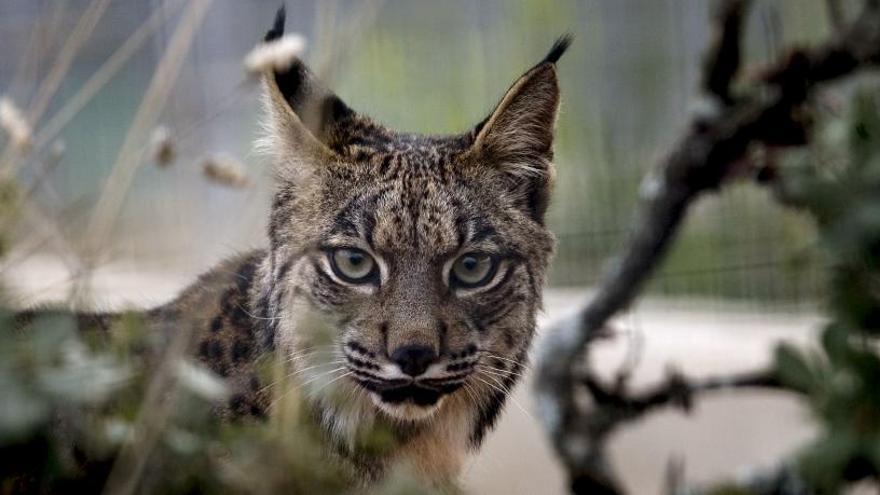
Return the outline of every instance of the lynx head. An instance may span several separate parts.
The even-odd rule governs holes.
[[[273,288],[267,299],[268,315],[278,322],[274,338],[304,374],[314,396],[323,401],[330,389],[351,391],[344,395],[368,411],[400,423],[416,424],[454,402],[469,407],[475,443],[493,421],[508,391],[522,371],[533,332],[553,239],[544,222],[554,175],[552,162],[553,128],[559,102],[556,63],[570,41],[563,37],[543,60],[517,79],[487,118],[463,134],[439,137],[395,132],[358,113],[318,82],[303,63],[296,61],[286,70],[275,70],[265,76],[268,118],[266,145],[277,165],[279,183],[270,223],[271,262],[266,274]],[[266,39],[272,40],[283,32],[283,13]]]

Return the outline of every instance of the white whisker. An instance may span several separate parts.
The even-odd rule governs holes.
[[[479,351],[491,358],[509,362],[518,366],[520,366],[527,370],[531,370],[531,366],[529,363],[506,357],[484,350]]]
[[[321,385],[321,387],[311,392],[314,395],[318,394],[321,391],[333,383],[341,379],[349,376],[353,374],[352,370],[344,373]]]
[[[524,375],[522,373],[512,370],[506,370],[501,368],[497,368],[489,366],[483,363],[480,363],[475,367],[483,370],[484,372],[498,376],[504,377],[511,376],[523,377]]]
[[[318,364],[299,370],[295,370],[291,373],[284,374],[282,377],[277,380],[262,387],[258,392],[262,392],[281,383],[291,379],[302,373],[311,369],[318,368],[323,366],[334,365],[341,365],[345,363],[338,361],[330,361],[323,363]]]
[[[488,378],[492,379],[497,385],[493,385],[483,380],[477,375],[475,375],[475,378],[479,379],[496,390],[503,391],[513,404],[519,409],[531,420],[535,419],[530,412],[523,407],[513,396],[511,392],[511,388],[508,387],[499,382],[498,379],[490,375],[484,375]]]
[[[470,383],[465,382],[462,387],[464,392],[468,395],[469,399],[475,404],[482,403],[478,398],[478,394],[473,389]]]

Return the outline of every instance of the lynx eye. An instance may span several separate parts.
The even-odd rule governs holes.
[[[459,257],[454,263],[451,269],[450,278],[450,284],[460,288],[475,288],[486,284],[491,280],[495,273],[497,268],[497,260],[494,256],[483,253],[466,253]]]
[[[330,263],[333,270],[336,275],[346,282],[353,283],[365,283],[374,281],[377,271],[377,265],[374,259],[369,254],[362,250],[355,248],[336,248],[329,253]]]

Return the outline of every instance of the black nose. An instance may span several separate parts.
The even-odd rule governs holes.
[[[391,359],[400,366],[403,373],[415,377],[425,372],[431,363],[435,361],[437,356],[433,348],[425,345],[407,345],[397,348],[391,355]]]

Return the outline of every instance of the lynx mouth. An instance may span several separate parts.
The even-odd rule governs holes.
[[[410,385],[394,388],[382,391],[378,393],[382,401],[391,404],[399,404],[405,402],[410,402],[419,406],[431,406],[437,403],[443,393],[439,390],[421,387],[417,385]]]
[[[352,380],[360,387],[368,391],[374,405],[391,416],[399,419],[414,420],[427,417],[437,410],[445,397],[463,387],[474,368],[476,361],[468,358],[477,351],[474,347],[452,357],[452,361],[434,363],[414,377],[411,373],[403,373],[398,365],[390,364],[383,365],[371,360],[375,355],[359,344],[350,341],[343,350]]]
[[[377,407],[389,415],[398,419],[411,420],[418,420],[428,418],[439,409],[446,396],[461,387],[461,384],[441,386],[439,387],[422,385],[417,382],[412,382],[402,385],[383,386],[372,382],[358,381],[359,385],[371,392],[370,396]]]
[[[456,390],[463,385],[460,383],[438,386],[425,384],[418,382],[411,382],[400,384],[400,380],[395,380],[385,384],[380,384],[370,381],[360,380],[356,380],[359,385],[373,393],[384,402],[391,404],[397,404],[407,402],[422,406],[430,406],[436,403],[442,397]]]
[[[370,394],[373,402],[378,409],[394,419],[411,422],[425,420],[433,416],[440,408],[445,396],[436,391],[417,387],[401,387],[391,391],[381,392],[374,392]]]

